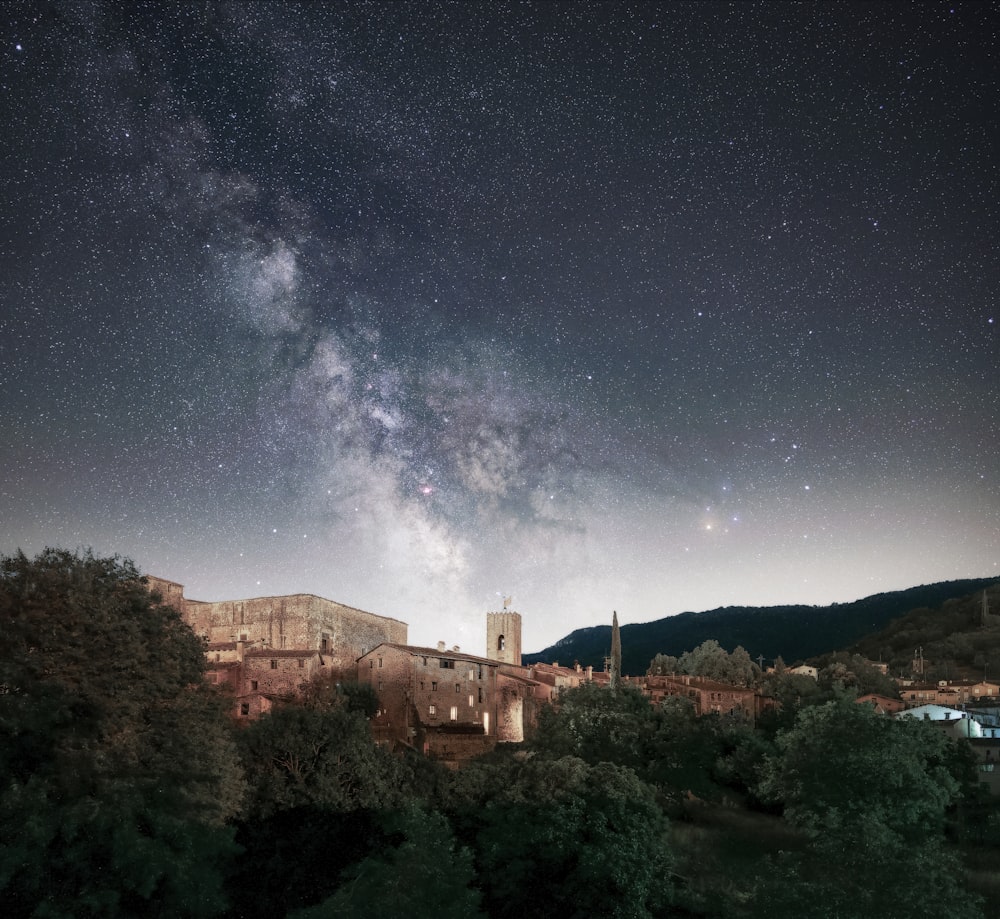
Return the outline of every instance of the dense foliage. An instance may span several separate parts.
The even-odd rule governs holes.
[[[222,709],[203,679],[202,645],[173,609],[154,602],[130,562],[48,549],[32,561],[21,554],[0,560],[0,827],[0,892],[5,916],[195,916],[216,914],[224,905],[219,867],[234,854],[228,822],[235,814],[243,793],[242,771]]]
[[[977,790],[968,746],[948,740],[927,723],[889,720],[852,700],[873,676],[848,654],[828,659],[821,682],[781,672],[761,678],[749,657],[706,642],[680,658],[692,671],[757,679],[782,704],[758,726],[719,716],[697,717],[688,700],[670,698],[656,708],[626,683],[614,692],[589,684],[562,693],[557,707],[544,708],[532,737],[451,771],[419,755],[392,755],[373,743],[367,721],[377,700],[360,686],[319,681],[300,698],[241,728],[223,716],[217,697],[202,679],[202,645],[173,611],[151,596],[131,562],[49,550],[32,561],[21,555],[0,560],[0,893],[6,917],[70,916],[359,917],[385,913],[443,917],[618,917],[943,916],[973,919],[984,914],[956,852],[964,839],[986,854],[1000,846],[1000,814]]]

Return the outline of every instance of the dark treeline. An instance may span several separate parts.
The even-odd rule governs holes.
[[[300,699],[240,728],[225,715],[227,701],[202,680],[203,646],[174,611],[151,597],[131,562],[49,550],[33,560],[20,555],[0,560],[0,895],[6,917],[367,917],[375,914],[447,917],[775,917],[981,917],[990,878],[967,871],[966,852],[996,853],[1000,840],[998,809],[978,789],[970,751],[921,721],[891,721],[854,702],[849,688],[834,678],[798,694],[796,680],[776,678],[772,689],[784,704],[755,726],[714,716],[697,718],[685,700],[671,699],[656,709],[627,685],[614,692],[589,685],[564,693],[559,708],[545,709],[530,740],[451,770],[415,754],[392,755],[372,742],[367,720],[376,701],[366,689],[318,682]]]

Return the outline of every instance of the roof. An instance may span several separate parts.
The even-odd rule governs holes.
[[[359,661],[374,654],[381,648],[388,648],[405,652],[413,656],[422,656],[453,659],[461,660],[498,667],[501,662],[496,660],[486,658],[466,653],[459,650],[451,649],[440,650],[436,648],[431,648],[398,644],[389,642],[384,642],[359,657]]]
[[[246,650],[244,658],[257,658],[261,659],[276,658],[289,658],[318,656],[321,653],[316,649],[301,649],[297,650],[275,649],[262,649]]]
[[[647,685],[653,688],[657,687],[659,680],[675,686],[685,686],[696,689],[710,691],[723,692],[754,693],[754,689],[695,676],[679,675],[675,676],[655,676],[647,678]]]

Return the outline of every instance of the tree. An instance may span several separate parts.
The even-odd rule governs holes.
[[[653,676],[668,676],[679,672],[679,662],[678,658],[673,656],[657,653],[652,660],[646,674]]]
[[[782,876],[791,870],[800,876],[799,892],[788,900],[788,911],[802,905],[797,898],[803,890],[828,910],[820,915],[874,915],[891,916],[978,915],[975,900],[962,891],[960,866],[944,847],[943,832],[946,810],[960,795],[966,760],[955,752],[952,742],[930,725],[913,719],[891,720],[845,697],[800,711],[793,729],[777,734],[778,752],[766,760],[758,793],[762,798],[781,802],[786,818],[810,838],[809,858],[786,859],[780,870]],[[783,882],[776,878],[761,887],[769,904]]]
[[[380,822],[385,841],[382,847],[343,872],[336,892],[319,904],[290,913],[290,919],[365,919],[376,914],[421,916],[432,906],[436,919],[477,919],[483,915],[479,908],[480,894],[473,887],[475,876],[472,853],[466,848],[458,846],[447,820],[437,812],[425,812],[414,805],[397,812],[383,815]]]
[[[238,807],[244,785],[220,703],[203,679],[204,658],[201,643],[173,609],[156,601],[131,561],[47,548],[33,560],[21,553],[0,559],[0,820],[0,887],[6,916],[212,916],[224,907],[219,866],[233,851],[231,832],[223,825]]]
[[[467,765],[457,777],[448,801],[462,838],[472,845],[490,917],[547,917],[555,914],[645,918],[664,907],[670,899],[669,868],[671,861],[666,837],[666,823],[652,790],[629,769],[609,763],[590,765],[575,757],[533,758]]]
[[[339,707],[311,707],[289,704],[273,710],[245,728],[238,739],[250,788],[245,813],[249,819],[266,818],[278,811],[307,806],[320,807],[328,811],[343,812],[368,808],[393,808],[405,800],[406,773],[398,760],[373,742],[367,720],[359,713]]]
[[[694,649],[683,654],[677,664],[678,672],[729,683],[746,686],[754,683],[759,673],[759,668],[750,658],[748,652],[740,645],[730,655],[715,639],[709,639]]]
[[[613,611],[613,617],[611,643],[610,684],[611,690],[617,692],[621,686],[621,672],[622,662],[620,630],[616,611]]]

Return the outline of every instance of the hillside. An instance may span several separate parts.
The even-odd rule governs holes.
[[[893,620],[880,630],[859,640],[851,650],[870,658],[888,662],[891,673],[909,672],[916,650],[921,649],[926,677],[933,680],[960,677],[981,678],[985,675],[994,680],[1000,678],[1000,581],[986,589],[989,613],[984,623],[982,589],[968,595],[947,600],[937,608],[918,607]]]
[[[768,663],[779,655],[788,663],[850,647],[911,610],[938,608],[947,601],[967,596],[997,581],[992,578],[947,581],[870,596],[853,602],[823,607],[802,605],[767,607],[726,607],[704,612],[686,612],[647,623],[621,626],[623,672],[634,675],[645,673],[655,653],[663,653],[677,656],[709,639],[715,639],[728,651],[741,644],[755,660],[762,655]],[[555,644],[536,653],[523,655],[525,663],[549,661],[602,668],[610,649],[611,625],[577,629]]]

